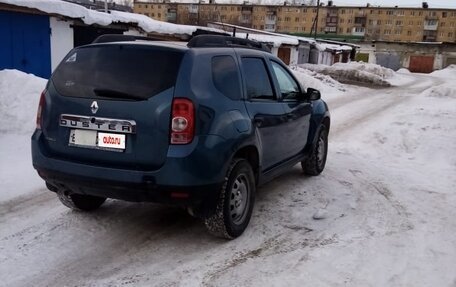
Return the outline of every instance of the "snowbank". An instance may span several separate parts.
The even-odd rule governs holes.
[[[440,85],[431,87],[422,92],[421,95],[428,97],[441,98],[451,98],[456,99],[456,85],[452,83],[445,83]]]
[[[319,90],[322,94],[323,97],[339,94],[346,91],[346,87],[342,84],[331,77],[320,73],[299,67],[295,66],[291,68],[294,74],[304,87],[306,88],[310,87]]]
[[[454,64],[449,66],[444,69],[435,71],[430,74],[431,75],[435,77],[443,78],[447,78],[456,79],[456,64],[455,66]]]
[[[34,131],[37,107],[41,93],[45,87],[47,80],[35,76],[31,74],[27,74],[17,70],[7,70],[0,70],[0,133],[30,134]]]
[[[391,86],[391,83],[387,80],[396,76],[396,73],[392,70],[378,65],[359,62],[352,62],[350,63],[336,63],[332,66],[328,66],[311,64],[301,64],[300,67],[327,75],[328,75],[342,83],[355,84],[365,84],[386,87]]]

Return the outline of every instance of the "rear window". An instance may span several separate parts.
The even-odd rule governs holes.
[[[107,98],[145,100],[157,94],[174,86],[179,68],[183,55],[183,51],[166,50],[162,48],[133,45],[118,44],[120,45],[109,45],[85,47],[73,50],[60,64],[52,76],[52,80],[58,92],[64,96],[88,98]]]

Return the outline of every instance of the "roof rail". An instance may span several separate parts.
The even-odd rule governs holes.
[[[118,42],[135,41],[139,40],[150,41],[158,41],[162,39],[155,38],[151,38],[147,37],[130,35],[116,34],[105,34],[98,37],[92,42],[93,44],[98,43]]]
[[[267,52],[271,52],[269,48],[265,44],[255,41],[247,39],[233,37],[229,36],[217,35],[199,35],[194,37],[188,42],[187,46],[191,48],[200,47],[240,47],[253,49],[260,50]]]

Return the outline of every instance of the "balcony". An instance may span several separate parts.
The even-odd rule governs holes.
[[[329,26],[325,27],[325,33],[337,33],[337,27],[333,26],[334,27],[327,27]]]
[[[364,36],[366,31],[364,27],[354,27],[352,30],[352,36]]]
[[[437,31],[438,27],[438,21],[436,20],[426,20],[424,23],[424,27],[423,27],[425,31]]]

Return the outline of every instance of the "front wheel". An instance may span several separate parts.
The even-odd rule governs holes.
[[[205,223],[206,227],[210,233],[216,236],[228,239],[232,239],[241,235],[249,224],[254,205],[255,191],[256,186],[254,176],[251,165],[244,159],[234,159],[230,166],[218,200],[215,213],[211,216],[205,219]]]
[[[328,147],[328,133],[326,127],[323,125],[321,125],[318,131],[318,137],[316,141],[312,147],[311,152],[309,156],[306,160],[301,162],[302,169],[306,174],[315,176],[320,174],[324,169],[326,163]]]
[[[86,211],[91,211],[96,209],[100,207],[106,200],[107,198],[88,195],[76,194],[71,194],[67,191],[58,191],[57,193],[58,197],[62,204],[70,208],[75,210]]]

